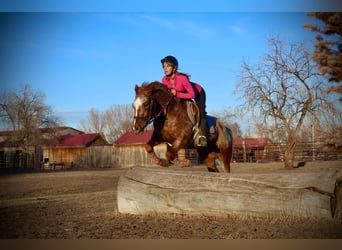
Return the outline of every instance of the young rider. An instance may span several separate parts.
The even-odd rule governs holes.
[[[200,111],[200,135],[197,146],[202,147],[207,146],[207,139],[205,136],[207,127],[206,122],[206,104],[205,106],[206,99],[206,95],[204,90],[199,84],[191,82],[189,79],[189,75],[182,73],[178,72],[178,62],[176,58],[170,55],[160,60],[161,61],[165,75],[162,79],[162,83],[166,85],[170,90],[172,94],[181,99],[194,99]]]

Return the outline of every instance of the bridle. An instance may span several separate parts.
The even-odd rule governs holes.
[[[166,105],[165,110],[164,110],[162,106],[158,113],[154,116],[153,117],[152,111],[153,105],[155,100],[154,99],[152,95],[152,94],[148,95],[136,95],[136,99],[138,97],[145,97],[150,98],[150,105],[148,119],[146,120],[144,125],[142,129],[140,130],[142,130],[148,125],[151,123],[157,118],[161,116],[163,112],[167,113],[166,112],[170,103],[174,96],[172,94]],[[140,119],[144,119],[144,117],[135,116],[133,117],[135,120]]]

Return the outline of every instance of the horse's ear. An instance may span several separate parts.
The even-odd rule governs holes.
[[[135,85],[135,92],[137,92],[139,88],[138,85]]]

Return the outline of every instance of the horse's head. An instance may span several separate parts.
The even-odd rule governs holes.
[[[153,82],[151,83],[143,83],[141,87],[135,86],[136,97],[132,105],[134,109],[133,131],[137,134],[142,132],[148,124],[152,122],[156,118],[162,115],[164,109],[166,110],[169,103],[173,96],[172,95],[165,85],[159,82]]]
[[[132,106],[134,110],[134,116],[132,130],[137,134],[141,133],[151,120],[152,116],[153,101],[152,96],[153,86],[144,84],[140,87],[139,88],[136,84],[135,87],[136,96]]]

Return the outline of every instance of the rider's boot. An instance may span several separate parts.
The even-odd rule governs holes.
[[[201,118],[199,132],[199,137],[197,141],[197,146],[200,147],[206,147],[207,145],[207,139],[205,135],[206,135],[206,118]]]

